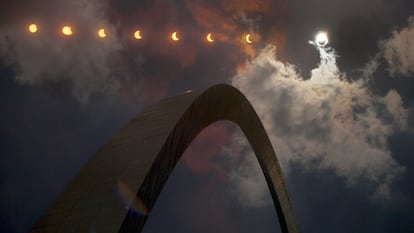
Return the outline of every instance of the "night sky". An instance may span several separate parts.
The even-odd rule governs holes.
[[[198,0],[104,0],[100,1],[76,0],[2,0],[0,7],[0,232],[26,232],[87,160],[116,132],[144,108],[164,98],[221,83],[230,84],[242,91],[254,106],[264,125],[283,169],[301,230],[305,233],[338,232],[414,232],[414,2],[410,0],[307,0]],[[166,232],[279,232],[279,227],[271,198],[258,164],[241,131],[231,122],[217,122],[202,132],[186,151],[159,198],[144,229],[145,233]],[[315,44],[315,36],[322,31],[328,35],[329,43],[324,48]],[[73,36],[64,36],[60,30],[63,25],[72,25]],[[32,23],[39,25],[37,33],[30,33],[27,26]],[[99,38],[96,31],[104,27],[108,37]],[[209,44],[205,39],[206,33],[212,33],[215,42]],[[134,39],[133,34],[138,28],[142,33],[142,40]],[[170,34],[178,31],[180,41],[171,41]],[[245,43],[246,34],[251,34],[252,44]]]

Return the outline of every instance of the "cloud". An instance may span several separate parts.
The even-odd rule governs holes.
[[[247,140],[241,131],[237,131],[232,136],[230,144],[223,147],[223,152],[227,155],[239,156],[240,158],[238,163],[232,162],[236,164],[235,169],[230,171],[229,178],[230,195],[235,196],[239,202],[244,204],[241,206],[252,207],[260,207],[269,205],[269,196],[270,194],[265,179],[258,162],[253,153],[254,153],[248,144]]]
[[[406,129],[407,127],[409,111],[403,107],[403,105],[401,97],[395,90],[390,90],[384,98],[384,102],[388,111],[392,116],[394,121],[401,129]]]
[[[28,12],[23,12],[24,16],[18,19],[7,22],[0,30],[0,55],[7,61],[17,67],[16,78],[20,83],[31,84],[40,84],[46,82],[70,81],[74,94],[81,102],[86,102],[91,94],[117,88],[117,82],[111,75],[111,58],[122,46],[116,35],[115,26],[108,21],[105,16],[105,5],[98,1],[89,1],[85,0],[67,1],[59,0],[41,4],[45,8],[36,7],[33,2],[25,1],[24,5]],[[72,38],[63,38],[58,29],[68,22],[73,26],[74,34]],[[39,33],[32,35],[26,31],[26,27],[31,22],[39,23]],[[103,42],[97,36],[98,27],[105,27],[108,36]],[[12,8],[16,13],[19,8]],[[30,11],[36,11],[35,15]]]
[[[11,2],[7,8],[0,9],[0,16],[6,20],[0,22],[0,56],[3,62],[15,68],[16,80],[22,84],[35,85],[42,85],[48,82],[57,82],[72,85],[74,95],[82,102],[87,102],[91,95],[108,92],[147,104],[164,96],[177,86],[176,83],[190,83],[188,88],[198,87],[200,82],[205,86],[222,81],[230,75],[234,75],[237,66],[248,58],[253,59],[256,55],[256,46],[267,40],[278,40],[283,34],[283,27],[278,26],[283,20],[283,4],[276,5],[271,1],[252,1],[248,3],[239,0],[213,1],[205,2],[184,1],[180,3],[173,1],[146,1],[123,3],[116,1],[78,0],[72,1],[56,0],[46,0],[41,4],[32,0],[20,0]],[[74,27],[74,35],[70,38],[63,38],[58,29],[69,23]],[[193,77],[202,73],[213,74],[217,79],[191,81]],[[36,22],[39,26],[39,33],[33,35],[27,32],[28,22]],[[179,31],[182,39],[179,43],[171,43],[168,36],[173,31]],[[108,35],[104,40],[99,39],[96,34],[98,27],[105,27]],[[243,35],[249,31],[256,42],[253,46],[246,43]],[[143,32],[143,39],[139,42],[133,39],[132,34],[137,28]],[[216,42],[212,44],[206,44],[205,39],[206,32],[212,32]],[[265,21],[272,22],[275,27],[258,27]]]
[[[334,171],[337,175],[346,179],[349,184],[365,180],[375,183],[377,187],[376,193],[387,198],[390,194],[389,187],[394,179],[404,171],[404,167],[395,161],[388,146],[388,138],[398,130],[405,130],[407,126],[407,110],[403,107],[400,95],[394,90],[389,91],[385,97],[375,96],[360,82],[350,82],[345,79],[346,74],[341,72],[337,66],[335,51],[330,48],[317,48],[320,54],[320,65],[311,71],[311,76],[307,79],[300,76],[295,66],[277,59],[275,46],[269,45],[260,52],[257,58],[247,65],[247,70],[235,76],[232,81],[233,85],[242,91],[253,105],[261,118],[276,152],[285,174],[289,174],[289,165],[300,163],[304,169],[326,169]],[[260,183],[257,173],[261,170],[253,167],[247,163],[241,163],[241,171],[249,168],[254,173],[249,177],[235,172],[233,176],[235,180],[239,180],[236,189],[243,188],[244,192],[256,192],[249,196],[260,197],[252,203],[253,198],[247,198],[252,205],[261,203],[260,196],[256,193],[257,188],[245,188],[246,185]],[[248,147],[248,143],[243,143],[239,140],[234,142]]]
[[[183,156],[183,160],[190,169],[198,173],[205,173],[211,171],[213,168],[221,173],[225,173],[219,163],[214,160],[224,144],[226,144],[229,139],[228,127],[225,123],[221,122],[216,123],[211,125],[204,130],[200,133],[186,150]]]
[[[381,43],[384,58],[385,58],[389,66],[389,71],[391,75],[397,74],[398,73],[404,75],[413,77],[414,71],[414,16],[411,16],[408,21],[408,26],[400,30],[394,30],[391,37]]]

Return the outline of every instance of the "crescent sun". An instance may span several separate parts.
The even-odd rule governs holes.
[[[212,37],[212,33],[208,33],[208,35],[206,37],[207,41],[210,42],[214,42],[214,39]]]
[[[179,38],[177,34],[177,32],[173,32],[171,36],[172,40],[177,41],[179,40]]]
[[[135,31],[134,36],[137,40],[143,39],[142,38],[140,30],[136,30],[138,31]]]
[[[106,37],[106,34],[104,29],[102,27],[100,30],[99,28],[98,35],[98,36],[102,38]]]
[[[247,34],[245,37],[246,42],[250,44],[253,42],[250,38],[251,34]]]

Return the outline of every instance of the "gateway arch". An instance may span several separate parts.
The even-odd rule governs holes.
[[[112,233],[117,232],[122,233],[141,232],[148,216],[140,216],[133,213],[132,209],[119,204],[118,196],[113,193],[120,179],[127,187],[132,187],[132,191],[150,212],[169,176],[187,147],[200,132],[214,122],[221,120],[230,120],[239,126],[248,140],[257,158],[269,188],[277,213],[282,233],[297,233],[299,229],[283,175],[274,151],[267,135],[255,111],[243,94],[233,87],[225,84],[219,84],[205,90],[192,92],[166,99],[145,109],[125,126],[106,143],[97,152],[76,175],[30,230],[31,233],[107,232]]]

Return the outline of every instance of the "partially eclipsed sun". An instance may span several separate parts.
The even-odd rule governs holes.
[[[102,28],[98,30],[98,36],[102,38],[105,38],[106,36],[105,29]]]
[[[179,40],[179,38],[177,34],[177,32],[173,32],[171,36],[172,40],[177,41]]]
[[[38,28],[36,24],[30,24],[28,27],[29,32],[34,33],[36,33],[38,30]]]
[[[69,26],[66,26],[62,27],[62,33],[67,36],[71,36],[73,33],[72,28]]]
[[[214,40],[212,37],[212,33],[208,33],[207,37],[206,35],[206,40],[211,43],[215,41]]]
[[[135,31],[134,35],[135,39],[139,40],[142,39],[141,33],[140,30],[136,30],[138,31]]]
[[[250,37],[251,37],[251,34],[247,34],[245,37],[246,42],[249,44],[253,43],[253,42]]]

